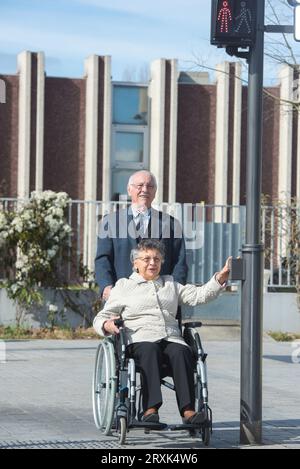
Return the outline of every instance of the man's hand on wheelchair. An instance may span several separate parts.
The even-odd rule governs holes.
[[[106,320],[103,325],[103,328],[105,332],[111,335],[116,335],[120,333],[119,328],[115,325],[115,321],[116,319],[120,319],[120,316],[117,316],[109,320]]]
[[[228,257],[224,266],[221,271],[216,274],[216,278],[218,282],[222,285],[228,281],[231,268],[232,255],[229,257]]]
[[[113,287],[112,285],[108,285],[110,286],[106,286],[103,291],[102,295],[102,299],[105,301],[107,301],[110,295],[110,293]]]

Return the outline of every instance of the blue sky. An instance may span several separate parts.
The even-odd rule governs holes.
[[[89,54],[112,55],[112,71],[114,80],[121,80],[128,72],[137,78],[152,60],[159,58],[178,58],[182,69],[196,69],[195,61],[212,68],[218,63],[229,58],[223,50],[219,50],[209,44],[210,28],[210,0],[0,0],[0,73],[16,74],[16,55],[23,50],[44,51],[46,58],[46,71],[49,76],[60,76],[81,77],[84,72],[84,60]],[[266,68],[270,81],[275,80],[276,74],[273,69]],[[293,22],[291,14],[288,23]],[[275,3],[281,0],[271,0]]]

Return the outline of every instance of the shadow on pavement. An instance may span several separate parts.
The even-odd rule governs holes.
[[[277,361],[290,364],[292,365],[296,365],[295,364],[292,360],[292,356],[290,355],[264,355],[263,358],[266,359]]]

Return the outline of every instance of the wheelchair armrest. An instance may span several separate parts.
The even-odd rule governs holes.
[[[200,322],[184,322],[182,325],[186,328],[193,328],[202,327],[202,322],[198,321]]]

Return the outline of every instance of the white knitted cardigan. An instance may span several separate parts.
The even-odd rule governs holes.
[[[179,305],[188,305],[193,306],[206,303],[216,298],[223,289],[214,276],[203,286],[196,286],[191,284],[183,285],[174,281],[172,276],[167,275],[159,277],[156,281],[148,281],[138,274],[134,272],[129,279],[125,278],[118,280],[111,292],[110,296],[104,307],[96,316],[93,324],[96,331],[102,336],[107,335],[103,329],[104,321],[120,315],[124,321],[128,343],[132,343],[145,341],[154,342],[162,339],[185,344],[180,332],[176,318],[177,310]]]

